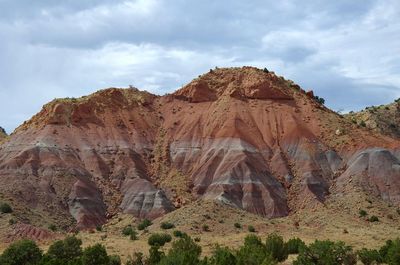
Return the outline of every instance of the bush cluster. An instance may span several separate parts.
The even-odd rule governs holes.
[[[55,241],[44,255],[35,242],[30,240],[21,240],[10,245],[3,253],[0,257],[0,264],[5,265],[84,265],[122,265],[119,256],[109,256],[104,246],[100,244],[98,244],[82,249],[82,241],[71,235],[63,240]]]
[[[3,213],[12,213],[13,211],[10,205],[6,203],[0,203],[0,212]]]

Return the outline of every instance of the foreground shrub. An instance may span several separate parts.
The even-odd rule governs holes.
[[[265,246],[262,242],[260,238],[255,235],[248,235],[245,239],[244,246],[240,247],[236,254],[237,261],[237,265],[258,265],[260,264],[267,258],[268,254]]]
[[[152,223],[150,220],[146,219],[145,219],[140,223],[139,223],[137,228],[139,229],[137,230],[143,230],[153,224]]]
[[[174,228],[176,226],[172,223],[166,222],[162,222],[160,226],[162,229],[166,229],[165,230]]]
[[[38,264],[42,257],[42,252],[39,248],[34,241],[28,240],[22,240],[17,242],[10,245],[3,253],[0,257],[0,265],[34,265]]]
[[[239,229],[240,228],[242,227],[240,223],[234,223],[234,227]]]
[[[384,262],[385,262],[390,265],[396,265],[400,264],[400,239],[398,239],[391,241],[387,241],[386,245],[383,247],[382,247],[380,251],[381,255],[383,258]],[[382,251],[382,248],[386,250]],[[383,253],[384,255],[383,257],[382,255]]]
[[[196,244],[188,235],[174,242],[173,243],[171,248],[166,256],[162,258],[159,264],[162,265],[198,265],[200,261],[201,247]]]
[[[300,248],[304,247],[306,246],[304,242],[299,238],[291,238],[293,239],[289,239],[286,243],[287,249],[288,254],[298,254],[300,252]]]
[[[125,265],[142,265],[146,264],[144,262],[143,253],[139,252],[135,252],[133,256],[133,258],[129,256],[127,261]]]
[[[119,256],[117,255],[111,255],[113,256],[109,256],[109,265],[121,265],[121,260]]]
[[[284,241],[282,237],[276,234],[272,234],[267,237],[265,247],[266,247],[266,251],[270,254],[273,259],[280,262],[286,260],[288,256],[288,253],[287,246]]]
[[[72,261],[79,261],[82,255],[82,247],[81,249],[82,242],[81,240],[73,236],[72,236],[59,241],[54,242],[49,248],[46,255],[52,260],[54,260],[63,263],[67,264],[65,263]]]
[[[172,240],[172,237],[168,234],[163,234],[155,233],[150,236],[148,240],[148,244],[151,246],[164,246],[164,245]]]
[[[10,205],[6,203],[1,203],[0,206],[0,212],[3,213],[12,213],[13,211]]]
[[[82,257],[82,265],[109,265],[110,261],[105,248],[100,244],[95,244],[97,245],[90,246],[86,248],[83,252]]]
[[[217,245],[214,250],[209,262],[210,265],[229,265],[236,264],[236,258],[232,252],[226,247],[221,247]]]
[[[365,210],[361,209],[359,211],[359,216],[362,217],[363,217],[367,216],[367,212]]]
[[[361,262],[365,265],[379,264],[383,262],[382,258],[379,252],[379,251],[364,248],[357,252],[359,258]]]
[[[301,247],[299,255],[297,259],[292,263],[295,265],[338,265],[342,264],[347,265],[352,265],[357,263],[356,256],[353,252],[351,247],[346,245],[342,242],[322,241],[316,240],[314,243],[307,247]]]
[[[159,248],[161,248],[157,245],[153,246],[151,246],[149,250],[149,256],[147,260],[146,261],[146,265],[158,265],[162,258],[166,256],[165,255],[164,252],[160,251]]]

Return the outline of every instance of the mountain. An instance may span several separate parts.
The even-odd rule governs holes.
[[[120,212],[143,218],[153,219],[199,200],[220,202],[268,218],[272,218],[310,211],[324,204],[328,198],[340,196],[352,198],[358,191],[393,205],[400,206],[400,140],[369,130],[324,107],[311,91],[306,92],[293,82],[270,72],[252,67],[213,69],[171,94],[157,96],[135,88],[123,89],[109,88],[78,99],[57,99],[45,105],[42,110],[15,130],[0,146],[0,198],[13,206],[15,216],[22,221],[39,227],[55,223],[66,229],[74,228],[83,229],[95,227],[102,224]]]

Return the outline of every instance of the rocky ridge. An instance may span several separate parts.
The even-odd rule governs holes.
[[[30,120],[21,125],[0,147],[0,193],[6,200],[21,207],[21,214],[26,208],[34,209],[36,214],[25,214],[27,219],[61,223],[66,227],[90,228],[104,223],[119,211],[143,218],[155,218],[198,199],[219,201],[268,218],[284,216],[322,204],[331,193],[347,192],[350,185],[359,188],[393,204],[400,205],[399,141],[364,128],[326,108],[315,99],[312,93],[307,93],[293,82],[266,71],[251,67],[213,69],[174,93],[160,97],[135,89],[107,89],[79,99],[64,99],[52,101]]]

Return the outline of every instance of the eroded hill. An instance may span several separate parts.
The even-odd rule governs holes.
[[[350,195],[355,191],[367,194],[392,205],[400,205],[400,141],[362,127],[326,108],[315,99],[312,93],[307,93],[291,81],[253,67],[215,69],[201,76],[174,93],[160,97],[135,89],[106,89],[78,99],[61,99],[50,102],[36,115],[19,127],[0,147],[0,198],[14,206],[17,221],[43,227],[53,223],[65,228],[91,228],[105,223],[120,211],[141,218],[156,218],[199,199],[218,201],[267,218],[280,217],[318,209],[329,197]]]

